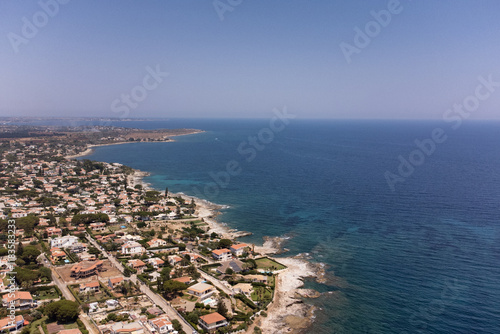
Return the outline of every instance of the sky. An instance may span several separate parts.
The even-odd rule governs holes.
[[[453,0],[432,1],[402,0],[379,1],[333,0],[168,0],[59,0],[21,1],[6,0],[0,2],[0,116],[96,117],[229,118],[265,118],[283,107],[300,118],[403,119],[440,119],[456,104],[469,103],[473,119],[500,119],[500,41],[500,3],[496,0],[473,1]],[[482,92],[481,99],[475,98],[478,89]]]

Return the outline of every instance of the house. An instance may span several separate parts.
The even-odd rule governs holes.
[[[155,333],[161,334],[168,333],[172,333],[174,330],[172,323],[168,317],[164,315],[164,316],[148,320],[148,322],[153,328]]]
[[[182,258],[176,255],[170,255],[172,256],[168,256],[168,261],[171,266],[174,266],[179,263],[183,260]]]
[[[97,281],[92,281],[94,282],[84,283],[80,284],[79,291],[80,293],[95,292],[99,292],[99,282]]]
[[[51,248],[51,261],[52,263],[56,263],[66,258],[66,253],[59,248]]]
[[[150,264],[155,268],[157,269],[163,266],[165,262],[162,259],[158,258],[151,258],[147,260],[149,264]]]
[[[78,242],[69,247],[70,250],[74,253],[82,253],[88,251],[87,244]]]
[[[231,269],[233,273],[239,273],[243,271],[244,269],[244,263],[238,260],[230,260],[232,261],[223,262],[220,266],[216,268],[216,271],[222,274],[226,273],[227,269]]]
[[[187,288],[188,293],[201,298],[202,299],[204,299],[212,295],[215,291],[215,290],[214,286],[204,283],[198,283],[196,284],[191,286]]]
[[[156,238],[147,242],[149,246],[149,247],[154,248],[165,246],[167,245],[167,242],[165,240]]]
[[[93,275],[97,275],[100,270],[101,272],[103,265],[103,261],[101,260],[97,260],[99,261],[83,261],[74,265],[71,269],[71,277],[75,277],[78,278],[76,279],[89,277]]]
[[[48,227],[46,230],[49,238],[53,236],[62,236],[62,230],[60,228],[52,227]]]
[[[92,223],[90,224],[90,228],[92,231],[101,232],[105,230],[106,226],[106,224],[102,222],[98,222],[100,223]]]
[[[245,275],[240,277],[246,281],[260,283],[266,283],[267,285],[268,278],[269,277],[265,275],[253,274],[251,275]]]
[[[247,251],[249,247],[247,244],[242,243],[240,244],[231,245],[230,250],[235,256],[241,256]]]
[[[137,272],[137,273],[141,274],[146,267],[146,265],[142,260],[138,259],[128,260],[128,265],[132,268],[138,271]]]
[[[144,328],[139,321],[135,321],[129,323],[123,322],[119,322],[111,324],[108,328],[111,332],[113,334],[123,333],[132,334],[144,334],[145,332]]]
[[[119,285],[124,281],[124,277],[120,276],[120,277],[113,278],[109,278],[108,281],[108,285],[110,289],[114,289],[115,288]]]
[[[7,318],[0,319],[0,330],[1,332],[6,331],[12,331],[17,330],[24,326],[29,324],[29,322],[25,320],[24,319],[22,315],[18,315],[13,319],[9,318],[11,317],[5,317]]]
[[[192,282],[192,278],[188,276],[183,276],[185,277],[180,277],[172,279],[172,280],[177,281],[183,283],[187,285],[191,283]]]
[[[232,256],[232,254],[230,250],[228,249],[215,249],[217,250],[213,250],[212,253],[213,258],[219,261],[226,261],[231,260]]]
[[[3,298],[2,305],[7,308],[13,304],[16,310],[23,310],[35,307],[37,306],[37,302],[33,299],[30,292],[24,291],[14,291],[16,292],[4,294]]]
[[[73,245],[78,242],[78,237],[74,236],[66,235],[68,236],[58,237],[50,240],[51,248],[56,248],[54,247],[61,248],[69,248]]]
[[[241,293],[247,296],[248,297],[250,297],[253,290],[253,287],[251,283],[239,283],[235,285],[234,285],[232,289],[235,294]]]
[[[145,254],[146,250],[142,245],[135,241],[126,241],[122,246],[122,254],[127,255]]]
[[[226,326],[228,323],[225,317],[216,312],[209,314],[200,317],[199,319],[199,323],[201,327],[210,332],[220,327]]]

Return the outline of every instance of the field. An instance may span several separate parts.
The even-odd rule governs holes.
[[[257,269],[262,269],[267,271],[270,270],[274,271],[275,270],[281,270],[286,268],[287,267],[269,258],[265,257],[265,258],[256,259],[255,261],[257,265]]]

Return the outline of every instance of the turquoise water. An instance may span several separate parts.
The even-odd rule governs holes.
[[[308,281],[306,285],[325,293],[319,298],[310,301],[321,308],[310,333],[497,333],[500,326],[498,302],[500,298],[500,236],[499,232],[500,174],[500,123],[469,122],[456,131],[441,122],[351,121],[315,121],[293,120],[281,131],[272,133],[262,129],[270,128],[269,120],[174,120],[170,121],[117,123],[120,127],[167,128],[185,127],[204,129],[205,133],[181,137],[171,143],[135,143],[97,148],[91,159],[125,164],[152,173],[145,180],[157,188],[199,196],[229,207],[220,218],[232,227],[253,232],[245,241],[260,243],[264,235],[289,237],[285,247],[290,249],[289,254],[310,253],[313,261],[326,263],[334,279],[323,285]],[[414,140],[429,138],[432,129],[442,127],[448,136],[447,141],[437,145],[434,152],[392,191],[383,175],[387,170],[397,174],[399,154],[407,159],[416,148]],[[250,139],[260,133],[262,139],[252,155]]]

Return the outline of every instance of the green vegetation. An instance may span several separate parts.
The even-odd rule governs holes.
[[[269,258],[265,257],[266,258],[260,258],[255,260],[258,269],[261,269],[269,271],[270,270],[272,271],[285,269],[287,267]]]
[[[65,323],[71,322],[76,320],[78,316],[79,312],[79,307],[78,303],[72,301],[66,300],[61,300],[56,302],[50,303],[44,308],[44,313],[48,316],[49,320]]]

